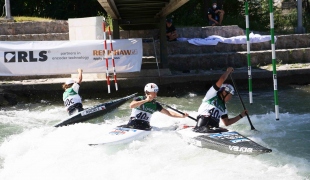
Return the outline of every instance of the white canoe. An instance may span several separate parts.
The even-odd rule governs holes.
[[[115,127],[117,128],[113,128],[109,133],[104,135],[98,142],[90,144],[88,145],[113,145],[124,144],[129,143],[135,140],[140,140],[144,138],[150,134],[151,132],[151,130],[141,130],[128,128],[120,127]]]

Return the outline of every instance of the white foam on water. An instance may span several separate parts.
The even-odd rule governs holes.
[[[40,127],[43,125],[49,125],[49,123],[57,122],[67,115],[66,111],[61,107],[51,107],[48,109],[44,108],[43,111],[41,107],[41,109],[12,109],[0,111],[0,123],[10,125],[14,125],[26,127],[30,128],[35,127]]]
[[[288,146],[292,142],[285,142],[285,138],[292,136],[290,131],[286,130],[292,118],[300,120],[299,125],[306,122],[303,115],[281,114],[282,120],[276,123],[269,120],[274,118],[274,114],[252,115],[251,119],[258,132],[251,131],[248,123],[245,118],[230,127],[231,130],[235,130],[264,146],[273,149],[272,153],[255,156],[226,154],[213,150],[201,148],[186,144],[173,130],[178,123],[186,123],[195,124],[193,120],[168,117],[160,113],[155,113],[152,119],[151,125],[158,127],[157,131],[153,131],[145,140],[135,141],[126,145],[114,147],[102,146],[89,146],[93,139],[105,134],[113,127],[127,122],[128,118],[111,120],[101,124],[82,123],[59,128],[55,128],[47,125],[39,127],[27,128],[23,132],[6,138],[0,147],[0,156],[3,160],[0,175],[1,180],[39,179],[50,180],[83,180],[87,179],[91,180],[104,179],[112,180],[133,179],[178,179],[182,180],[193,179],[199,180],[212,179],[284,179],[288,180],[309,179],[310,172],[309,159],[299,157],[289,151],[282,150],[284,147],[293,149],[297,147]],[[48,120],[51,111],[48,115],[41,114]],[[294,127],[293,123],[288,127]],[[188,112],[195,115],[195,112]],[[282,140],[282,143],[275,143]],[[287,146],[282,144],[287,143]]]

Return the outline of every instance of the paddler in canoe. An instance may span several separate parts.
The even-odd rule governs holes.
[[[69,115],[71,115],[77,112],[83,111],[82,99],[80,95],[79,94],[79,89],[82,82],[82,76],[83,70],[79,68],[77,71],[78,71],[78,80],[76,81],[72,79],[68,79],[62,86],[63,90],[64,88],[63,98],[64,104]]]
[[[201,104],[198,110],[198,115],[196,125],[192,131],[201,133],[214,132],[214,129],[218,129],[215,131],[229,131],[223,128],[219,128],[220,119],[226,127],[235,123],[244,117],[248,111],[244,110],[238,115],[232,118],[228,118],[228,112],[226,107],[226,103],[231,100],[232,96],[233,96],[235,91],[233,86],[229,84],[223,84],[228,77],[234,70],[232,67],[228,67],[224,74],[222,74],[218,81],[213,85],[210,88],[203,99]]]
[[[151,128],[150,121],[153,113],[157,111],[158,111],[171,117],[180,118],[184,118],[188,117],[188,113],[180,114],[166,109],[162,107],[162,105],[155,101],[155,99],[159,90],[158,86],[154,83],[147,83],[144,89],[145,95],[146,96],[141,96],[135,97],[131,103],[129,105],[132,110],[130,117],[130,119],[127,125],[122,125],[122,127],[126,127],[135,129],[146,130],[150,130]]]

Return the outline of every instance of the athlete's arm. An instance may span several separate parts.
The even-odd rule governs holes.
[[[228,67],[225,73],[221,75],[221,76],[217,82],[216,81],[216,86],[220,88],[227,78],[228,78],[229,74],[233,72],[235,70],[231,67]]]
[[[233,124],[241,119],[245,116],[246,116],[246,115],[248,111],[247,110],[243,110],[242,113],[241,113],[235,117],[233,118],[228,118],[228,116],[224,117],[226,118],[221,118],[221,119],[225,126],[229,126],[229,125]]]
[[[136,99],[131,102],[129,106],[131,108],[135,108],[142,105],[143,104],[147,102],[148,102],[152,101],[155,97],[151,95],[153,94],[148,94],[147,96],[146,94],[146,99],[143,99],[145,100],[138,98],[140,99]]]
[[[144,99],[146,100],[142,100],[138,101],[134,100],[130,103],[129,107],[131,108],[135,108],[142,105],[143,104],[150,101],[147,100],[149,99]]]
[[[82,80],[82,74],[83,70],[79,68],[78,70],[77,70],[79,74],[78,75],[78,79],[77,83],[80,84],[81,84]]]

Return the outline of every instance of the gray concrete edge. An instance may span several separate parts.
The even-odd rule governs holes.
[[[124,88],[139,88],[144,87],[146,83],[152,82],[156,83],[160,86],[163,85],[165,86],[174,85],[182,87],[191,84],[212,84],[217,80],[224,71],[222,70],[212,70],[214,71],[194,72],[184,73],[180,72],[176,74],[157,76],[145,76],[142,72],[141,76],[136,76],[124,78],[125,77],[117,78],[117,83],[120,91]],[[0,89],[14,91],[56,91],[61,90],[61,87],[67,78],[46,78],[41,79],[33,79],[9,81],[0,81]],[[310,67],[305,68],[284,69],[282,68],[276,71],[278,85],[287,86],[285,85],[298,84],[303,85],[310,84],[310,78],[307,78],[310,73]],[[273,71],[264,69],[252,69],[251,72],[252,76],[253,86],[263,88],[273,86]],[[100,89],[107,90],[107,83],[105,78],[100,78],[92,77],[90,78],[84,77],[82,83],[84,89]],[[232,77],[246,88],[245,84],[248,82],[248,70],[245,68],[238,68],[233,72]],[[110,78],[111,89],[115,90],[115,82],[112,77]]]

